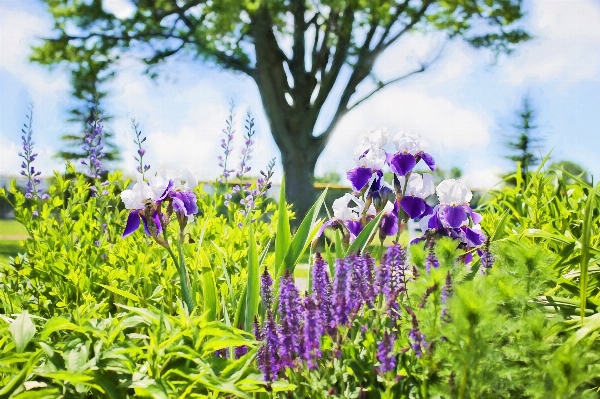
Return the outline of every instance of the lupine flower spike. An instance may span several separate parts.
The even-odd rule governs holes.
[[[85,153],[85,159],[81,160],[82,164],[88,167],[87,173],[90,178],[100,178],[104,171],[102,168],[102,158],[104,158],[102,138],[103,134],[102,115],[97,109],[92,109],[92,116],[89,122],[89,128],[85,131],[84,142],[82,148]]]
[[[135,168],[141,175],[143,180],[145,181],[145,173],[150,169],[150,165],[144,164],[143,159],[144,155],[146,154],[146,150],[141,146],[147,139],[146,137],[142,137],[142,133],[139,129],[139,123],[137,123],[133,117],[131,121],[132,129],[134,130],[135,136],[134,142],[137,147],[137,154],[134,158],[139,165]]]
[[[30,106],[28,116],[27,114],[28,123],[24,124],[24,128],[22,130],[22,144],[23,152],[19,152],[18,154],[23,160],[21,167],[22,169],[20,173],[27,178],[25,197],[29,199],[36,199],[38,198],[45,199],[49,198],[48,194],[41,194],[41,190],[40,186],[41,182],[40,176],[41,172],[35,170],[33,163],[38,155],[33,149],[34,145],[33,138],[32,122],[33,118],[33,106]]]
[[[222,130],[225,137],[221,139],[221,146],[224,156],[220,155],[218,157],[219,165],[223,170],[218,183],[227,184],[228,177],[235,171],[232,169],[228,169],[228,160],[233,148],[232,144],[235,131],[233,123],[235,115],[235,103],[231,99],[230,104],[229,115],[226,121],[226,128]],[[226,207],[231,196],[230,192],[226,196]]]

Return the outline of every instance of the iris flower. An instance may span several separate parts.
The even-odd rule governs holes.
[[[359,138],[359,143],[354,150],[354,160],[357,166],[346,173],[355,191],[361,191],[371,180],[374,174],[376,179],[381,179],[386,161],[386,153],[382,148],[389,142],[389,134],[387,129],[381,129],[376,131],[372,129],[364,133]]]
[[[469,203],[472,198],[472,193],[468,187],[462,180],[452,179],[448,179],[441,182],[436,189],[440,204],[434,208],[431,216],[423,218],[422,223],[422,228],[425,227],[438,230],[444,230],[452,237],[460,239],[469,248],[479,246],[485,242],[485,235],[480,231],[479,223],[482,219],[481,215],[475,212],[470,208]]]
[[[435,193],[433,176],[426,173],[422,175],[418,174],[411,174],[406,183],[406,191],[400,203],[400,205],[409,217],[410,219],[421,218],[432,213],[432,207],[426,203],[425,198]],[[401,176],[398,179],[403,188],[405,184],[405,177]]]
[[[427,141],[422,138],[418,133],[401,131],[394,136],[393,141],[397,152],[394,154],[387,154],[387,161],[392,172],[399,176],[405,176],[412,171],[416,164],[422,159],[432,171],[435,170],[435,162],[432,156],[426,152],[428,145]]]

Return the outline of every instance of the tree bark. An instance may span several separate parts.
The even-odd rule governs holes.
[[[314,174],[315,166],[321,151],[310,148],[299,148],[291,150],[287,150],[280,146],[281,152],[286,184],[286,199],[293,204],[293,208],[296,214],[296,219],[294,225],[298,225],[302,220],[316,199],[317,193],[314,187]]]

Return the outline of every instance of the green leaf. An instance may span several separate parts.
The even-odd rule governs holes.
[[[133,301],[137,303],[141,302],[140,301],[139,297],[129,292],[122,290],[118,288],[98,283],[94,283],[100,286],[109,291],[113,292],[113,293],[124,297]]]
[[[8,329],[12,336],[16,349],[18,353],[22,353],[34,336],[36,332],[36,328],[31,319],[29,313],[25,310],[12,322]]]
[[[585,312],[585,308],[587,296],[587,292],[589,277],[588,272],[590,253],[590,243],[592,227],[592,219],[595,199],[596,187],[590,189],[586,204],[581,236],[579,240],[581,244],[580,285],[580,312],[582,327],[584,322]]]
[[[504,232],[507,221],[510,214],[507,210],[501,218],[496,227],[490,239],[491,243],[502,238],[505,234],[505,232]]]
[[[69,330],[81,332],[85,332],[86,330],[85,328],[78,326],[66,319],[62,317],[56,317],[51,319],[45,324],[44,328],[41,333],[41,340],[45,341],[53,332],[60,331]]]
[[[277,269],[275,283],[277,286],[279,279],[284,273],[286,269],[292,274],[293,274],[295,266],[305,250],[310,243],[310,237],[312,230],[325,198],[327,191],[327,187],[307,213],[295,234],[291,242],[283,263],[282,266]]]
[[[250,332],[252,328],[252,323],[254,318],[257,314],[260,295],[260,286],[259,263],[258,252],[253,230],[252,223],[248,223],[249,233],[248,261],[247,270],[248,279],[246,292],[245,309],[244,322],[243,324],[246,331]]]
[[[290,246],[291,240],[291,235],[290,224],[285,195],[285,180],[283,177],[282,179],[279,199],[278,210],[277,230],[275,240],[275,270],[279,270],[285,258],[285,256]]]
[[[32,369],[42,355],[42,351],[38,351],[31,356],[23,368],[13,377],[8,382],[5,386],[0,388],[0,399],[8,399],[21,385],[25,380]]]
[[[381,219],[385,213],[380,212],[377,216],[368,223],[359,234],[354,241],[348,248],[346,252],[346,257],[350,254],[357,253],[363,253],[365,249],[369,243],[379,227]]]
[[[202,271],[202,283],[203,297],[204,313],[207,314],[207,320],[212,321],[216,319],[217,315],[217,303],[215,279],[214,273],[212,269],[207,254],[201,247],[199,252],[200,256],[200,260]]]

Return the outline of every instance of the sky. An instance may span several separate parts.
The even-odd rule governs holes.
[[[600,174],[600,0],[525,0],[526,18],[522,21],[534,39],[519,46],[512,55],[495,58],[488,50],[476,50],[457,39],[444,46],[441,57],[427,71],[384,89],[348,114],[339,125],[317,164],[316,175],[335,171],[342,175],[353,166],[352,153],[359,134],[371,127],[386,127],[392,132],[404,129],[417,129],[430,143],[430,152],[442,169],[461,168],[468,183],[475,189],[489,188],[499,181],[498,175],[514,166],[503,157],[507,154],[505,144],[524,96],[528,94],[536,111],[537,136],[544,140],[538,151],[542,157],[552,150],[551,162],[569,160],[578,163],[596,177]],[[133,134],[130,120],[134,117],[147,137],[147,151],[151,165],[183,163],[202,180],[213,180],[221,173],[217,158],[231,99],[236,103],[236,134],[233,157],[234,167],[240,156],[245,113],[250,110],[255,118],[257,131],[252,168],[256,174],[274,157],[281,157],[271,136],[256,85],[250,78],[182,57],[164,64],[156,81],[143,74],[143,66],[130,56],[120,60],[118,75],[107,87],[110,94],[103,106],[113,118],[109,125],[124,158],[117,166],[132,176],[135,170]],[[52,20],[41,0],[1,0],[0,5],[0,176],[19,174],[20,131],[30,104],[34,104],[34,138],[39,156],[36,161],[45,176],[62,169],[62,162],[53,156],[64,146],[58,138],[81,127],[66,122],[68,109],[72,104],[69,94],[69,75],[59,67],[50,69],[27,62],[31,46],[42,37],[51,35]],[[375,66],[376,75],[384,80],[408,71],[437,52],[442,42],[439,36],[412,34],[384,53]],[[107,9],[125,17],[132,9],[129,0],[104,0]],[[275,180],[281,177],[282,170],[278,161]]]

